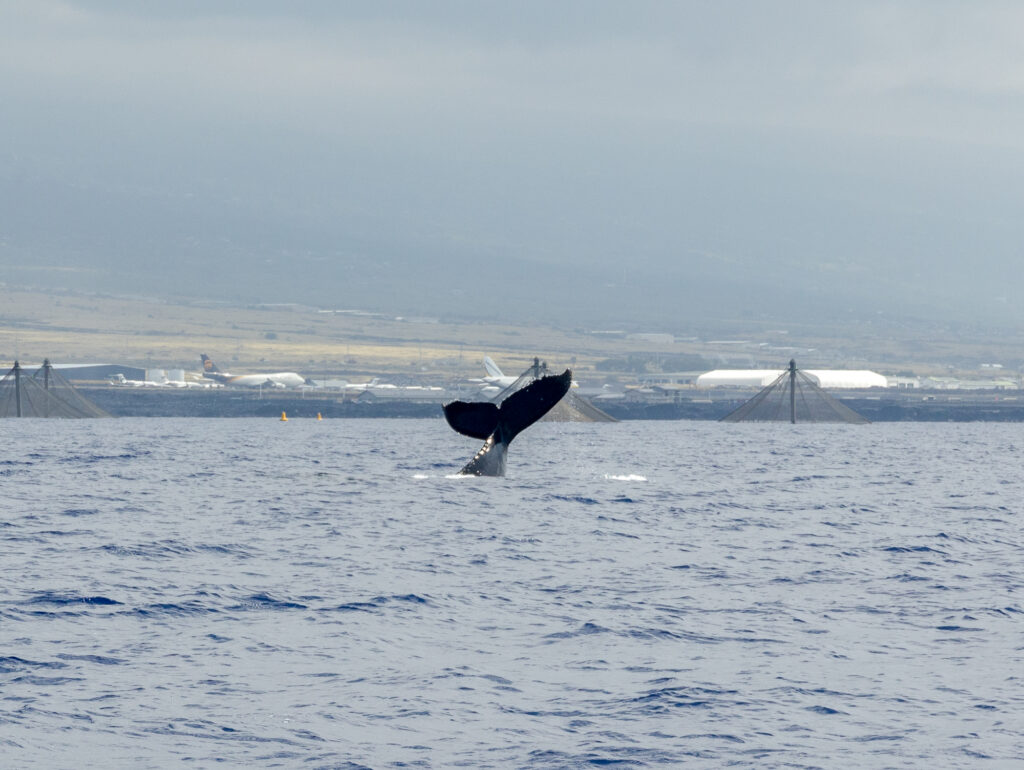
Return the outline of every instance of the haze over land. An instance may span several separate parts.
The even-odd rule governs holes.
[[[509,322],[533,319],[561,326],[652,328],[683,334],[688,328],[798,321],[837,329],[872,322],[884,333],[962,325],[1024,329],[1019,270],[1024,233],[1024,61],[1019,45],[1024,9],[1014,3],[562,3],[68,2],[0,0],[0,280],[10,285],[246,302],[282,302]]]

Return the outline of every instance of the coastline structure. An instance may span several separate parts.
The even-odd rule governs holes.
[[[805,373],[796,368],[795,360],[791,360],[788,369],[779,374],[771,383],[743,405],[721,418],[721,422],[789,422],[793,424],[798,422],[867,423],[867,419],[832,397],[820,387]]]
[[[0,417],[84,418],[107,417],[111,415],[81,394],[62,376],[56,371],[47,359],[35,373],[30,375],[15,361],[12,368],[0,379]]]

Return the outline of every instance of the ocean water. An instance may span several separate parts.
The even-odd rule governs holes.
[[[55,421],[5,419],[0,474],[0,767],[139,768],[234,766],[324,768],[826,767],[1024,767],[1024,427],[1008,424],[740,425],[688,422],[535,425],[512,444],[506,479],[451,477],[478,447],[437,420],[140,419]]]

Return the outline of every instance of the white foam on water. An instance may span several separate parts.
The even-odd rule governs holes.
[[[605,474],[604,476],[605,480],[624,481],[639,481],[646,482],[648,479],[644,476],[636,474]]]

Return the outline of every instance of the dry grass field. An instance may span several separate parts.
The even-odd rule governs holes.
[[[792,324],[784,331],[751,323],[740,332],[747,343],[733,346],[709,340],[665,342],[597,336],[584,330],[567,330],[532,324],[450,323],[433,319],[399,318],[353,311],[330,311],[294,305],[229,306],[209,303],[18,290],[0,286],[0,365],[18,359],[33,364],[48,356],[54,363],[119,363],[141,367],[199,369],[199,353],[207,353],[224,369],[240,372],[251,370],[295,370],[314,377],[408,376],[424,382],[482,376],[482,356],[491,355],[507,373],[519,373],[538,355],[554,369],[572,366],[580,379],[598,378],[597,361],[644,351],[666,356],[697,353],[711,361],[724,352],[743,351],[779,366],[789,355],[785,346],[793,346],[804,365],[873,369],[890,374],[905,370],[927,375],[970,371],[982,361],[1004,364],[1007,374],[1017,374],[1024,337],[1018,329],[999,334],[880,330],[870,326],[824,330]],[[778,350],[766,356],[758,351]]]
[[[424,379],[458,376],[482,376],[482,356],[490,355],[511,374],[525,369],[537,354],[553,368],[572,366],[588,369],[597,360],[630,348],[624,341],[616,345],[579,332],[565,332],[539,326],[513,327],[483,323],[454,325],[430,319],[404,319],[354,312],[326,312],[299,306],[228,307],[206,303],[183,304],[154,299],[51,294],[5,289],[0,290],[0,362],[20,359],[36,363],[46,356],[56,363],[115,362],[144,367],[198,369],[200,353],[207,353],[225,370],[289,369],[315,375],[332,374],[351,376],[406,373]]]

